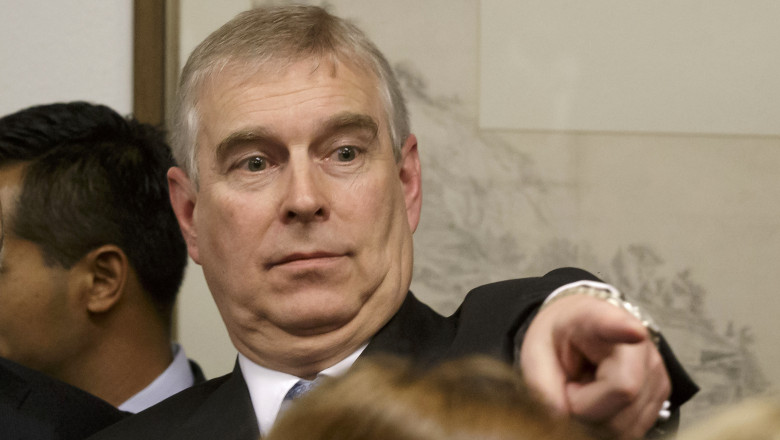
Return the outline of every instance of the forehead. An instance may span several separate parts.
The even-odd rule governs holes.
[[[0,203],[3,207],[0,211],[6,218],[14,211],[16,198],[20,190],[24,172],[28,163],[16,163],[7,165],[0,166]]]
[[[3,205],[2,200],[1,198],[0,200],[0,267],[2,267],[3,258],[4,236],[4,223],[2,205]]]
[[[7,229],[10,224],[10,216],[15,212],[16,206],[16,198],[18,197],[24,170],[26,164],[22,163],[0,166],[0,266],[4,264],[5,247],[7,238]]]
[[[386,124],[386,114],[380,94],[377,77],[373,72],[353,64],[326,58],[302,60],[285,64],[273,63],[257,68],[244,67],[235,63],[229,64],[204,85],[201,90],[199,102],[201,131],[211,137],[223,137],[229,134],[220,131],[227,131],[259,125],[272,128],[276,125],[289,124],[292,117],[296,120],[293,128],[305,129],[307,125],[315,125],[338,113],[350,112],[370,116],[383,128]]]

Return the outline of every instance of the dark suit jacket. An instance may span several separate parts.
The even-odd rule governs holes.
[[[559,269],[541,277],[505,281],[480,287],[470,292],[459,309],[452,316],[445,318],[417,300],[410,292],[397,313],[372,339],[360,358],[379,353],[389,353],[410,357],[421,363],[429,363],[472,354],[486,354],[512,363],[514,355],[514,341],[534,315],[542,301],[556,288],[564,284],[583,279],[595,279],[592,274],[576,269]],[[237,365],[234,372],[184,391],[163,402],[100,433],[92,439],[210,439],[215,438],[256,440],[260,435],[247,386]],[[674,386],[674,402],[681,403],[689,399],[697,389],[670,353],[664,351]]]
[[[193,375],[194,380],[193,385],[201,383],[207,381],[201,367],[194,361],[188,358],[188,362]]]
[[[106,402],[77,388],[56,380],[39,372],[27,368],[0,357],[0,438],[7,440],[33,439],[37,440],[56,439],[64,440],[68,439],[81,440],[105,427],[118,421],[127,415]]]

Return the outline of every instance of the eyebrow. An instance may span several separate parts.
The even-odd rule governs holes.
[[[348,112],[344,112],[335,115],[325,120],[314,139],[315,144],[337,132],[347,130],[361,130],[369,132],[371,142],[378,136],[379,126],[373,118],[365,114]],[[277,136],[273,134],[271,130],[263,126],[256,126],[231,133],[217,145],[215,153],[218,162],[224,160],[231,150],[241,145],[257,143],[265,143],[278,145],[282,143]]]
[[[263,127],[252,127],[254,128],[245,129],[234,132],[224,139],[217,145],[215,153],[217,162],[222,162],[232,149],[241,145],[252,143],[278,143],[278,140],[272,135],[270,131]]]
[[[379,129],[377,122],[371,117],[367,115],[357,113],[345,112],[336,115],[326,120],[322,125],[321,134],[319,137],[326,136],[339,131],[352,129],[355,130],[364,130],[369,132],[372,140],[377,137]]]

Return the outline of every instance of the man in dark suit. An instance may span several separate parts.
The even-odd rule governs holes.
[[[38,105],[0,118],[0,186],[5,234],[0,285],[0,355],[84,390],[127,412],[137,412],[203,379],[200,369],[188,360],[181,347],[171,342],[171,320],[173,305],[182,280],[187,260],[186,247],[169,203],[165,172],[174,163],[161,130],[120,115],[108,107],[81,102]]]
[[[417,226],[421,207],[421,174],[416,137],[411,133],[400,88],[387,61],[359,29],[317,7],[289,6],[247,11],[222,27],[195,49],[183,71],[176,112],[173,146],[178,165],[168,172],[171,201],[193,260],[200,264],[239,356],[234,373],[188,390],[99,434],[96,438],[202,438],[253,439],[269,430],[288,391],[302,379],[341,374],[360,358],[380,351],[406,355],[422,363],[482,352],[521,366],[527,382],[557,410],[612,431],[620,438],[642,437],[666,411],[667,398],[675,409],[697,390],[667,351],[653,324],[625,302],[620,293],[578,269],[559,269],[542,277],[507,281],[474,289],[455,315],[445,319],[420,302],[408,291],[412,272],[412,235]],[[654,344],[657,340],[667,364]]]

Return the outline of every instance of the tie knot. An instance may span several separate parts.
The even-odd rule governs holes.
[[[300,397],[305,394],[317,385],[318,378],[313,381],[304,380],[300,380],[293,385],[286,394],[280,406],[278,414],[279,415],[286,411],[293,402],[296,399]]]
[[[295,383],[285,395],[284,400],[286,402],[294,400],[310,391],[316,384],[316,380],[312,381],[304,380],[302,379]]]

